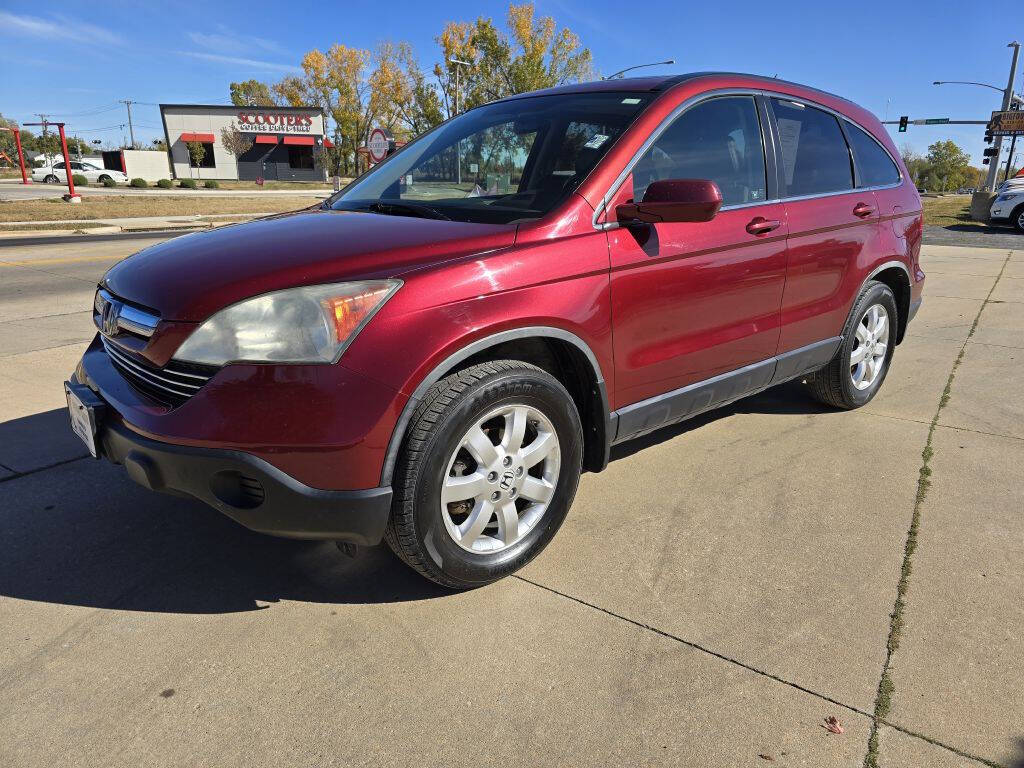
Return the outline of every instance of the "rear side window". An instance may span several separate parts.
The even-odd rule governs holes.
[[[858,171],[858,185],[862,187],[880,186],[898,183],[900,177],[898,168],[885,150],[880,146],[878,142],[857,126],[847,122],[846,127],[848,136],[853,149]]]
[[[853,178],[849,150],[837,119],[828,112],[786,100],[772,99],[777,123],[782,154],[783,179],[786,196],[790,197],[838,192],[853,189]]]
[[[714,98],[700,103],[680,115],[665,131],[638,162],[633,169],[634,200],[641,200],[650,182],[668,179],[711,179],[721,190],[724,206],[764,201],[766,196],[765,161],[759,120],[755,103],[751,96]]]

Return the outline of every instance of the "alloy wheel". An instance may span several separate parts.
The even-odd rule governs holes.
[[[855,336],[855,344],[850,356],[850,374],[854,388],[864,391],[874,383],[883,369],[888,348],[890,322],[888,312],[881,304],[873,304],[865,313],[856,327]]]
[[[492,410],[474,423],[463,435],[448,462],[441,489],[440,510],[448,534],[462,549],[481,554],[503,551],[522,540],[544,516],[554,496],[559,474],[561,451],[557,435],[551,421],[538,409],[522,404],[508,404]]]

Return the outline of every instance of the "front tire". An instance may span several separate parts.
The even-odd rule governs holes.
[[[52,174],[49,174],[44,179],[44,183],[48,184],[55,183],[59,182],[59,178]]]
[[[836,355],[829,364],[809,376],[807,382],[811,395],[822,402],[839,409],[853,409],[863,406],[874,397],[887,374],[895,347],[898,319],[895,297],[889,287],[879,281],[869,281],[862,290],[851,312],[843,332],[843,341]]]
[[[1012,213],[1011,218],[1013,225],[1018,232],[1024,233],[1024,205],[1021,205]]]
[[[395,470],[392,512],[385,538],[392,550],[411,567],[434,582],[457,590],[491,583],[519,569],[544,549],[564,520],[577,489],[582,459],[582,427],[573,399],[559,381],[542,369],[520,361],[504,360],[478,364],[444,378],[432,387],[416,408]]]

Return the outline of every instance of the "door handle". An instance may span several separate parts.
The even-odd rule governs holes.
[[[768,220],[763,217],[759,216],[751,220],[746,226],[747,232],[756,236],[766,234],[780,227],[782,223],[778,220]]]
[[[872,215],[875,211],[874,207],[864,203],[858,203],[853,210],[853,215],[854,215],[860,218],[865,218]]]

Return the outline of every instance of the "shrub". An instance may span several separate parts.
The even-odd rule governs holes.
[[[148,187],[148,183],[142,178],[137,177],[130,180],[129,185],[134,188],[144,188]]]
[[[203,183],[204,188],[209,189],[215,189],[219,188],[219,183],[215,180],[208,180]]]
[[[189,178],[185,178],[180,180],[179,185],[180,188],[191,189],[197,189],[197,184],[196,180]]]
[[[108,176],[107,176],[102,179],[102,183],[104,187],[109,188],[113,188],[117,186],[116,182]]]
[[[88,179],[84,175],[78,174],[73,174],[72,179],[74,184],[80,186],[88,186]]]
[[[161,179],[156,182],[156,186],[162,189],[169,189],[173,187],[171,180],[167,179]]]

